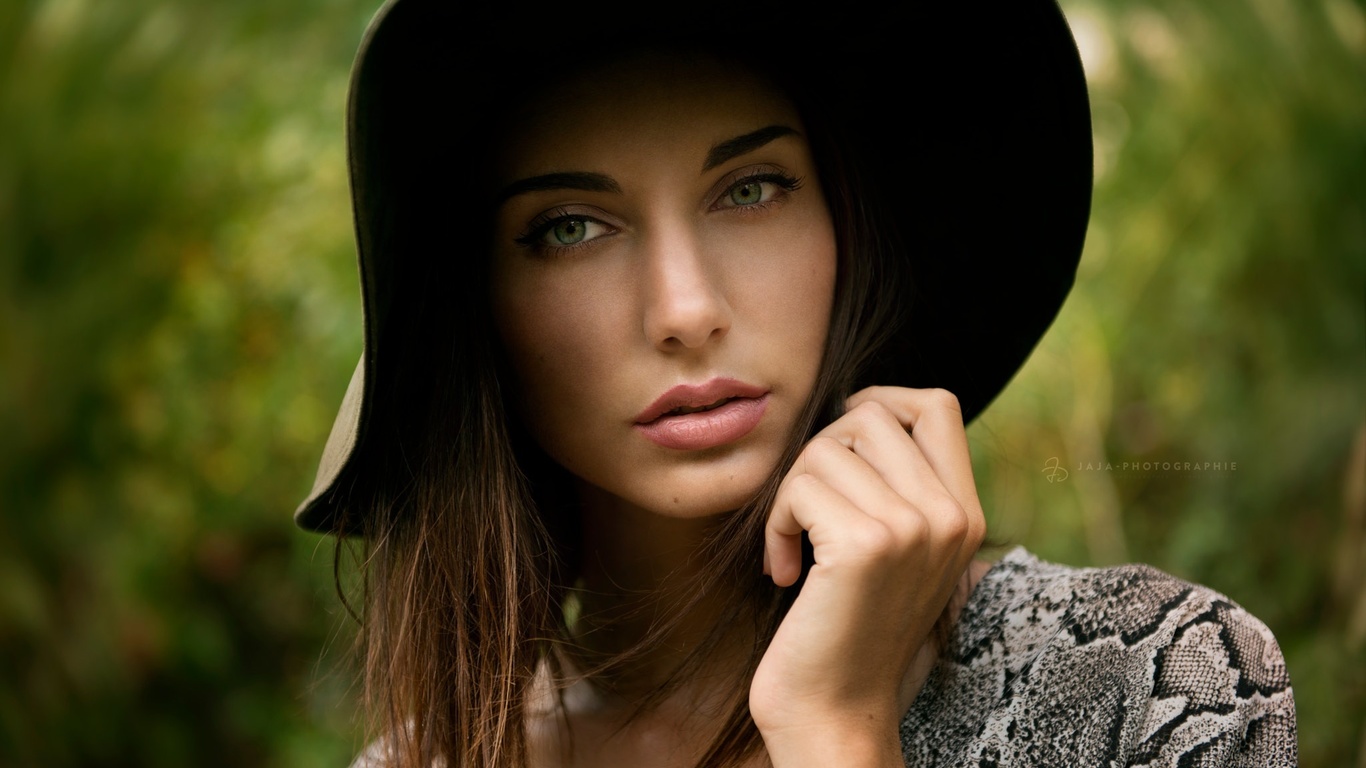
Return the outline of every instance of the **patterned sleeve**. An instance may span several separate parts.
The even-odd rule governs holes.
[[[1129,762],[1131,766],[1183,765],[1195,768],[1297,766],[1296,724],[1293,695],[1282,654],[1272,633],[1262,622],[1219,594],[1197,587],[1187,604],[1202,605],[1204,609],[1185,618],[1176,627],[1170,642],[1153,656],[1152,692],[1143,727],[1143,737]]]
[[[921,768],[956,766],[1030,768],[1065,765],[1141,768],[1240,768],[1289,767],[1297,765],[1296,722],[1292,690],[1281,651],[1268,627],[1225,596],[1144,565],[1078,569],[1042,561],[1018,547],[993,566],[971,596],[944,656],[902,722],[901,735],[906,766]]]

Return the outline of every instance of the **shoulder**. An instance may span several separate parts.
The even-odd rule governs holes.
[[[1015,755],[1001,764],[1048,765],[1050,750],[1063,747],[1095,764],[1153,765],[1194,758],[1197,765],[1294,765],[1295,729],[1293,697],[1283,657],[1272,633],[1262,622],[1220,593],[1141,564],[1104,568],[1073,568],[1041,561],[1018,547],[989,570],[971,596],[939,670],[907,716],[913,743],[933,738],[936,731],[980,734],[972,745],[979,757]]]
[[[394,749],[396,737],[404,732],[400,730],[394,730],[385,735],[370,742],[365,748],[350,764],[348,768],[392,768],[398,765],[399,761]],[[431,764],[431,768],[445,768],[445,761],[439,758]],[[411,722],[407,726],[411,729]]]
[[[394,757],[390,749],[390,742],[388,738],[379,738],[367,745],[365,749],[352,762],[348,768],[387,768],[395,763]]]

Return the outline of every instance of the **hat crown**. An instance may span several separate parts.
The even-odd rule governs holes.
[[[608,41],[645,41],[649,47],[683,45],[738,52],[757,51],[785,84],[794,84],[821,110],[836,117],[866,187],[899,233],[912,278],[905,291],[907,320],[873,362],[865,383],[947,388],[958,396],[966,422],[976,417],[1012,378],[1056,316],[1074,281],[1090,210],[1092,167],[1090,112],[1080,58],[1063,15],[1053,0],[1022,0],[993,7],[990,13],[957,4],[894,4],[843,9],[838,14],[794,15],[775,25],[764,9],[742,7],[719,24],[690,14],[661,14],[657,6],[626,6],[592,26],[593,45],[547,46],[529,44],[527,9],[506,4],[455,5],[435,0],[389,0],[370,23],[352,71],[347,137],[364,311],[365,347],[309,496],[295,512],[298,525],[327,532],[336,526],[339,485],[373,427],[375,383],[387,361],[382,333],[396,298],[395,274],[415,231],[436,226],[480,149],[471,137],[496,104],[547,75],[610,54]]]

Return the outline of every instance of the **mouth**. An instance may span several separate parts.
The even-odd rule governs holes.
[[[693,451],[719,447],[739,440],[756,428],[765,414],[769,398],[768,389],[735,380],[717,378],[700,385],[680,385],[667,391],[637,417],[634,426],[637,432],[648,440],[663,448],[682,451]]]
[[[703,412],[713,410],[735,399],[728,397],[707,405],[695,407],[689,406],[680,406],[662,414],[660,418],[671,416]]]
[[[673,417],[721,409],[736,400],[761,398],[769,392],[766,388],[729,378],[714,378],[701,384],[684,384],[673,387],[661,395],[635,418],[635,424],[648,424],[662,418]]]

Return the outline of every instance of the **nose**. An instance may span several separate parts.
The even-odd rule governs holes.
[[[660,227],[645,241],[643,259],[643,320],[645,337],[658,349],[668,352],[699,348],[724,337],[730,328],[732,319],[731,309],[726,300],[719,259],[710,259],[701,246],[696,233],[688,226]]]

